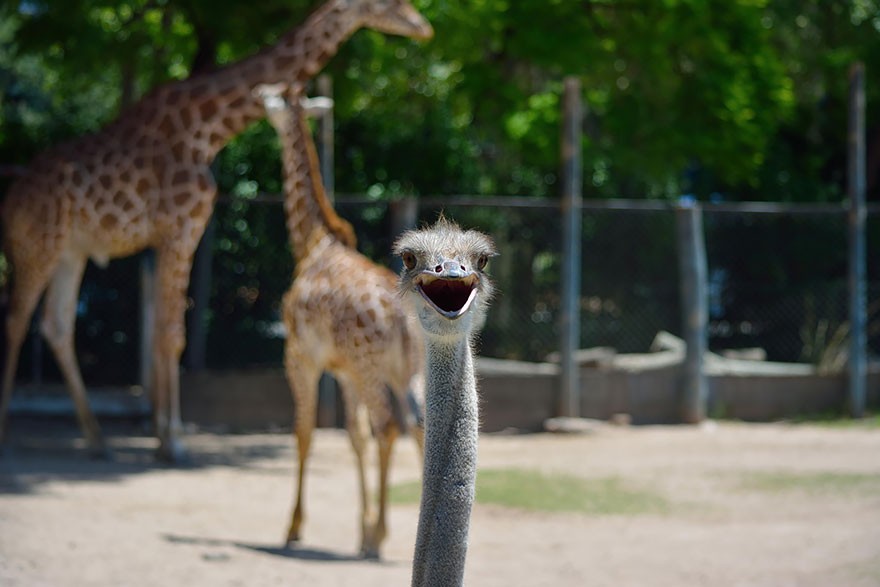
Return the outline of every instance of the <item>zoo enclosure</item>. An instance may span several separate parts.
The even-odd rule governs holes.
[[[580,169],[564,168],[562,201],[505,197],[423,198],[385,201],[365,196],[339,197],[336,208],[355,225],[364,254],[387,264],[391,242],[403,229],[434,220],[440,210],[467,226],[491,233],[503,253],[492,269],[500,292],[481,338],[480,352],[487,356],[539,361],[559,349],[564,373],[571,372],[571,353],[577,348],[606,345],[622,352],[646,352],[656,333],[664,329],[712,350],[751,348],[772,360],[810,362],[825,370],[839,370],[852,361],[850,340],[862,339],[864,348],[877,355],[880,332],[878,206],[864,207],[863,111],[854,106],[851,111],[850,202],[861,202],[864,225],[859,229],[862,251],[853,246],[852,205],[797,205],[712,202],[700,205],[685,199],[677,203],[635,200],[582,201]],[[279,323],[280,301],[293,269],[287,245],[280,197],[259,196],[222,200],[198,254],[192,277],[185,366],[193,369],[280,365],[284,332]],[[78,309],[77,347],[86,380],[91,384],[127,384],[146,380],[148,321],[150,314],[151,258],[149,254],[112,264],[108,272],[87,272]],[[34,334],[21,359],[35,383],[59,378],[53,364],[45,361],[41,340]],[[579,102],[566,99],[563,161],[577,159]],[[863,296],[871,324],[857,323],[855,338],[849,328],[855,290]],[[859,101],[860,69],[854,71],[854,103]],[[854,288],[852,266],[868,268]],[[693,314],[703,320],[693,328]]]
[[[701,206],[707,256],[708,341],[710,350],[761,348],[769,360],[813,363],[837,369],[847,350],[847,213],[843,206],[741,203],[708,203]],[[502,254],[489,265],[499,289],[478,347],[482,355],[537,362],[559,349],[558,320],[561,296],[562,246],[560,235],[562,212],[558,201],[523,198],[424,198],[401,201],[375,201],[365,196],[338,196],[336,209],[355,226],[361,251],[381,263],[391,264],[388,251],[400,224],[433,222],[440,210],[463,225],[491,233]],[[188,317],[188,345],[183,362],[188,369],[280,366],[283,340],[279,307],[294,267],[288,249],[280,199],[274,196],[220,201],[193,276]],[[683,336],[676,217],[683,207],[678,203],[641,200],[585,201],[579,211],[582,225],[579,348],[607,346],[622,352],[647,352],[656,333],[662,330]],[[138,383],[141,342],[141,256],[112,262],[106,270],[89,266],[78,307],[77,348],[88,385]],[[868,306],[874,312],[867,343],[873,356],[880,354],[880,209],[876,205],[868,209]],[[20,375],[50,381],[61,380],[35,334],[25,346]]]

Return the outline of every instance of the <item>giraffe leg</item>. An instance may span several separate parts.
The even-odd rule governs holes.
[[[386,386],[374,377],[364,377],[361,370],[360,377],[340,377],[345,396],[348,432],[355,452],[358,470],[362,507],[362,537],[361,554],[364,558],[379,559],[381,546],[387,535],[386,513],[387,509],[388,477],[393,445],[400,432],[386,393]],[[375,430],[378,448],[378,485],[374,504],[368,488],[365,457],[367,444],[371,435],[371,430]],[[351,392],[356,389],[361,391],[357,396]]]
[[[361,537],[360,554],[365,558],[377,559],[379,555],[378,543],[375,538],[376,521],[368,487],[365,456],[371,435],[371,412],[368,405],[363,400],[363,389],[368,389],[358,375],[343,371],[334,373],[340,386],[345,407],[346,427],[354,454],[358,480],[361,505],[360,515],[361,529]]]
[[[408,425],[408,431],[413,437],[417,445],[420,458],[424,456],[424,424],[425,416],[424,412],[425,384],[425,375],[423,371],[419,371],[410,378],[405,394],[392,387],[399,405],[408,407],[408,417],[406,418]]]
[[[418,449],[418,453],[419,457],[423,459],[424,455],[424,425],[420,423],[415,425],[410,428],[410,433],[413,437],[416,443]]]
[[[52,277],[47,291],[41,328],[41,332],[51,348],[65,380],[69,392],[73,400],[78,421],[89,447],[89,451],[95,456],[106,457],[108,453],[98,423],[89,406],[86,390],[76,358],[74,346],[74,332],[78,294],[87,259],[83,256],[63,255],[58,267]]]
[[[11,400],[21,347],[27,334],[33,313],[54,269],[54,263],[30,264],[20,262],[13,264],[16,268],[6,321],[6,348],[2,386],[2,395],[0,395],[0,443],[4,442],[6,434],[6,423],[9,404]]]
[[[387,525],[386,521],[388,488],[388,482],[393,446],[399,435],[399,428],[392,417],[388,423],[377,435],[378,452],[379,460],[378,464],[379,469],[378,510],[374,534],[377,554],[379,547],[387,536]]]
[[[301,539],[301,529],[304,519],[304,499],[307,464],[317,413],[317,399],[320,370],[291,350],[289,336],[285,360],[285,371],[293,396],[295,409],[294,420],[294,433],[297,444],[298,456],[298,470],[293,510],[286,540],[286,545]]]
[[[360,401],[346,401],[346,407],[351,409],[346,410],[347,429],[356,460],[361,501],[361,542],[360,553],[364,558],[379,559],[379,544],[376,538],[376,523],[375,512],[370,501],[366,472],[365,453],[371,435],[369,413],[366,406]]]
[[[159,445],[157,455],[159,459],[169,462],[181,462],[187,460],[187,453],[182,440],[182,423],[180,414],[179,387],[179,361],[185,345],[185,327],[184,320],[186,296],[193,254],[189,247],[179,246],[168,246],[157,251],[156,273],[157,277],[156,297],[156,310],[153,341],[153,378],[154,419]]]

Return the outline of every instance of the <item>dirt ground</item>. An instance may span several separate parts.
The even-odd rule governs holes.
[[[661,512],[616,515],[531,512],[477,504],[473,515],[466,581],[471,586],[880,586],[880,429],[823,427],[812,425],[710,423],[701,427],[603,427],[588,435],[501,435],[481,437],[480,469],[516,468],[618,481],[624,486],[660,495],[668,506]],[[291,505],[295,452],[288,434],[225,435],[194,432],[187,436],[193,462],[187,467],[165,467],[152,462],[153,440],[131,426],[108,430],[114,454],[112,461],[88,460],[71,422],[14,422],[5,454],[0,459],[0,586],[262,586],[281,585],[383,587],[408,584],[417,515],[416,505],[393,505],[390,517],[391,532],[380,563],[357,559],[357,503],[352,455],[344,433],[320,430],[314,445],[304,542],[295,549],[280,548]],[[397,445],[393,482],[417,479],[419,463],[413,442],[405,438]]]

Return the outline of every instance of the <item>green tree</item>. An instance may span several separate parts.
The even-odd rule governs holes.
[[[384,202],[398,195],[489,194],[556,197],[562,79],[568,74],[581,77],[588,113],[583,127],[586,197],[675,198],[684,193],[735,200],[841,201],[845,191],[847,69],[854,60],[864,60],[868,70],[869,178],[872,199],[877,197],[880,165],[880,92],[869,73],[880,69],[880,10],[875,0],[413,0],[436,27],[433,41],[417,43],[368,31],[357,33],[326,67],[334,82],[336,105],[336,190],[342,193],[367,193],[377,204],[355,222],[362,235],[378,232]],[[0,5],[0,163],[24,163],[50,143],[100,128],[124,106],[159,84],[251,54],[300,21],[321,0],[267,0],[252,5],[235,0],[10,0]],[[282,227],[256,196],[281,190],[277,143],[270,126],[259,123],[231,143],[219,156],[214,168],[221,191],[232,196],[216,213],[216,274],[230,276],[215,280],[213,324],[229,328],[236,338],[263,327],[277,314],[277,296],[289,278],[291,264]],[[500,234],[510,236],[517,257],[534,259],[510,291],[551,307],[554,302],[545,295],[558,270],[557,256],[518,239],[535,228],[514,214],[484,219]],[[655,282],[662,263],[648,255],[623,264],[616,253],[605,258],[606,264]],[[767,257],[749,271],[778,279],[787,260]],[[602,225],[600,220],[585,224],[585,236],[612,250]],[[662,227],[641,230],[633,224],[632,238],[666,244]],[[742,250],[717,251],[718,259],[735,258]],[[793,247],[795,255],[816,250],[805,243]],[[834,267],[840,262],[830,254],[817,262]],[[617,301],[621,309],[639,304],[636,298]],[[768,243],[782,233],[767,230]]]
[[[389,196],[399,193],[555,194],[561,78],[568,74],[582,77],[589,111],[584,155],[591,196],[670,197],[686,191],[765,199],[824,199],[839,198],[846,69],[854,58],[880,65],[877,7],[873,0],[643,0],[455,1],[419,0],[415,3],[435,23],[436,39],[423,45],[366,31],[355,36],[327,67],[336,82],[339,190]],[[100,127],[125,104],[161,82],[186,76],[192,69],[230,62],[258,49],[301,20],[317,2],[270,0],[252,6],[231,0],[21,0],[2,7],[0,70],[5,115],[0,145],[6,161],[16,160],[8,134],[17,123],[16,151],[29,155],[49,142]]]

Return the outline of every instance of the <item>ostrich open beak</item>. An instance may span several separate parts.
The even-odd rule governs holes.
[[[476,274],[471,274],[459,277],[440,276],[424,273],[416,277],[415,282],[416,289],[432,308],[445,317],[451,320],[455,320],[465,314],[470,308],[477,295],[478,289],[478,278]]]

